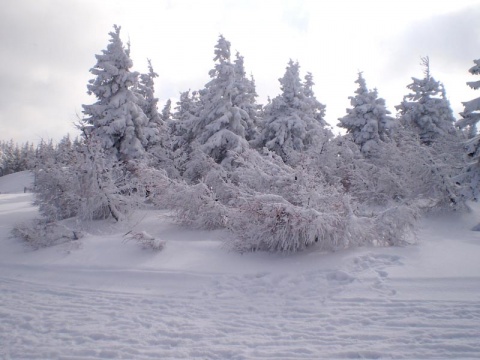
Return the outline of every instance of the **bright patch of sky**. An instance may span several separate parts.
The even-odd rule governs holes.
[[[0,60],[0,123],[2,127],[1,140],[13,138],[17,141],[38,141],[41,137],[58,139],[68,132],[75,133],[72,123],[81,115],[81,104],[91,104],[96,100],[86,94],[86,84],[92,77],[88,70],[95,65],[95,55],[107,46],[113,23],[121,25],[123,42],[131,41],[134,70],[146,71],[148,57],[159,75],[155,85],[161,106],[170,97],[174,102],[182,91],[201,88],[208,80],[208,72],[213,66],[213,48],[220,34],[224,35],[244,57],[247,71],[255,77],[260,104],[280,93],[278,78],[283,75],[289,59],[299,60],[302,74],[313,72],[317,99],[327,106],[327,119],[333,126],[343,114],[356,87],[354,83],[358,71],[363,71],[368,87],[376,87],[392,112],[405,94],[412,77],[422,77],[420,58],[429,55],[433,77],[444,83],[456,116],[462,109],[461,102],[480,96],[466,86],[464,82],[476,80],[468,72],[473,60],[480,58],[480,0],[435,1],[364,1],[346,0],[326,2],[311,0],[201,0],[134,1],[130,0],[5,0],[0,15],[0,37],[4,53]]]

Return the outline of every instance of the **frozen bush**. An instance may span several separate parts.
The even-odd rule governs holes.
[[[144,249],[157,252],[163,250],[165,246],[166,242],[165,240],[157,239],[149,234],[145,230],[140,232],[130,232],[125,235],[126,241],[134,241]]]
[[[12,235],[22,239],[30,246],[34,249],[38,249],[53,246],[72,241],[77,240],[83,237],[83,233],[69,228],[62,224],[55,222],[50,222],[37,219],[30,223],[18,224],[12,231]]]
[[[375,218],[375,229],[377,234],[377,240],[375,245],[386,246],[396,246],[409,244],[415,239],[414,234],[415,225],[418,219],[420,214],[417,208],[413,206],[400,205],[400,206],[391,207],[379,213]]]
[[[307,208],[293,205],[281,197],[274,195],[258,195],[246,202],[238,208],[236,213],[229,223],[229,228],[234,234],[231,246],[234,250],[241,252],[252,251],[293,252],[303,250],[316,243],[320,249],[330,251],[346,248],[350,243],[352,238],[349,233],[348,216],[344,204],[338,203],[338,212],[321,212],[312,208]]]

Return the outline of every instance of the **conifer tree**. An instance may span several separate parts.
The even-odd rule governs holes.
[[[114,31],[109,33],[111,38],[106,50],[102,51],[101,55],[96,55],[97,63],[90,71],[96,77],[87,84],[88,94],[94,94],[98,101],[91,105],[83,105],[86,123],[90,125],[86,130],[89,134],[98,138],[106,152],[111,154],[122,160],[128,160],[138,158],[143,155],[148,144],[148,139],[145,133],[145,129],[148,125],[149,121],[141,108],[139,95],[135,91],[138,79],[139,73],[129,71],[133,64],[129,56],[130,48],[125,48],[120,38],[120,27],[114,24]]]
[[[358,89],[355,91],[356,95],[349,97],[352,107],[353,108],[347,109],[347,115],[339,119],[338,126],[346,129],[352,136],[353,140],[361,149],[363,154],[368,157],[378,149],[378,145],[381,141],[386,139],[387,134],[393,123],[393,118],[389,116],[390,112],[386,108],[384,98],[378,98],[377,89],[372,91],[367,88],[365,80],[360,71],[357,80],[354,82],[358,84]]]
[[[247,148],[246,134],[252,120],[247,112],[234,104],[234,98],[240,94],[239,89],[236,85],[235,66],[231,61],[230,43],[221,35],[215,47],[215,66],[209,73],[211,80],[200,94],[201,109],[193,123],[192,134],[201,146],[201,149],[218,163],[221,163],[228,159],[231,152],[240,152]]]
[[[431,76],[430,71],[429,58],[425,56],[422,60],[422,64],[424,68],[424,79],[412,78],[413,82],[406,87],[413,92],[404,96],[404,100],[400,105],[396,106],[400,113],[402,123],[418,133],[423,144],[430,145],[440,137],[455,133],[454,124],[454,117],[442,83],[438,82]]]
[[[236,90],[232,98],[232,104],[244,111],[249,115],[246,119],[247,125],[245,136],[247,141],[255,139],[258,133],[259,105],[257,105],[256,100],[257,95],[253,75],[250,79],[247,78],[244,66],[244,57],[237,52],[235,62],[234,60],[235,80],[235,84]]]
[[[196,90],[192,92],[190,90],[180,93],[180,98],[176,105],[175,110],[172,115],[173,120],[170,124],[170,132],[173,136],[173,149],[175,150],[189,143],[193,140],[193,124],[197,121],[200,109],[199,100],[199,94]]]
[[[148,124],[144,128],[144,132],[147,142],[147,148],[149,148],[161,141],[160,136],[165,130],[162,118],[158,111],[158,98],[155,97],[154,83],[154,79],[158,77],[158,74],[154,71],[150,59],[148,59],[148,73],[142,74],[139,77],[139,81],[137,86],[137,90],[140,96],[141,95],[139,104],[141,108],[148,120]]]
[[[172,120],[171,105],[171,101],[172,100],[168,99],[165,104],[162,110],[161,114],[161,118],[164,123],[168,123]]]
[[[480,136],[477,131],[477,124],[480,119],[480,97],[463,103],[464,107],[464,111],[461,113],[462,119],[458,121],[457,126],[466,130],[468,139],[466,143],[467,165],[460,177],[465,187],[465,196],[470,199],[474,199],[478,201],[480,198]],[[474,60],[475,65],[468,70],[473,75],[480,75],[480,59]],[[480,80],[467,82],[468,86],[475,90],[480,89]]]
[[[465,130],[468,138],[472,138],[477,136],[477,124],[480,119],[480,98],[478,98],[462,103],[464,106],[464,111],[460,113],[462,119],[458,120],[456,125],[461,129]],[[476,59],[478,60],[474,60],[475,65],[468,70],[473,75],[480,75],[480,59]],[[480,89],[480,80],[476,80],[478,81],[467,82],[467,85],[471,88],[475,90]]]
[[[326,110],[326,106],[322,104],[316,99],[315,94],[313,90],[314,82],[312,73],[308,72],[304,79],[304,93],[306,97],[306,103],[307,105],[305,109],[306,111],[311,113],[310,115],[323,127],[329,127],[328,123],[324,119]]]
[[[305,85],[301,81],[299,73],[299,64],[290,60],[284,76],[280,79],[282,93],[273,99],[265,108],[260,134],[256,141],[256,147],[265,147],[279,155],[287,164],[296,164],[300,153],[312,147],[319,146],[325,142],[331,136],[331,132],[325,128],[326,123],[323,119],[325,107],[315,99],[312,89],[313,82],[310,74]]]

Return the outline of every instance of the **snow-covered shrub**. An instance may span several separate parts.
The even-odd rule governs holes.
[[[412,243],[415,239],[415,226],[420,216],[417,206],[398,205],[380,211],[375,217],[374,225],[377,236],[372,245],[387,246],[398,246]]]
[[[378,142],[377,158],[366,158],[359,147],[353,140],[350,134],[335,138],[331,141],[319,152],[312,152],[309,165],[310,170],[315,177],[323,177],[326,183],[332,186],[338,186],[356,201],[365,206],[385,206],[391,202],[395,202],[405,197],[407,190],[403,185],[403,175],[395,168],[395,164],[390,160],[388,151],[390,142]],[[381,159],[387,166],[378,166],[377,162]]]
[[[71,169],[60,164],[50,164],[40,169],[36,169],[35,174],[35,199],[34,204],[39,206],[39,211],[47,220],[54,221],[69,218],[77,215],[81,202],[81,198],[72,191],[73,182],[75,177],[72,173]]]
[[[111,217],[118,221],[125,217],[145,200],[145,191],[135,175],[129,168],[132,164],[120,161],[114,156],[107,154],[96,138],[90,135],[77,143],[73,149],[68,161],[62,162],[49,158],[37,164],[35,173],[36,181],[36,198],[35,202],[39,207],[41,214],[51,221],[55,221],[75,216],[83,220],[91,220],[104,219]]]
[[[29,223],[25,223],[15,226],[12,231],[12,235],[22,239],[30,246],[34,249],[36,249],[53,246],[79,239],[84,236],[81,231],[73,230],[57,222],[49,222],[43,219],[37,219]]]
[[[228,167],[201,156],[186,161],[186,168],[195,168],[200,179],[196,184],[173,181],[152,202],[175,211],[177,221],[195,228],[210,229],[228,229],[231,233],[227,240],[227,246],[238,252],[253,251],[292,252],[303,250],[311,246],[327,251],[365,245],[392,245],[401,243],[413,223],[408,216],[408,207],[402,208],[393,200],[378,199],[371,202],[378,207],[368,212],[369,207],[352,198],[354,194],[360,197],[359,189],[354,187],[352,196],[346,194],[341,184],[329,184],[321,174],[321,168],[309,171],[309,166],[315,164],[307,162],[294,168],[287,166],[279,156],[267,150],[262,154],[250,148],[242,152],[230,155],[231,162]],[[375,165],[363,164],[365,180],[372,183],[371,188],[364,186],[365,197],[372,196],[383,186],[391,186],[380,182],[384,177],[375,178],[377,174],[369,172]],[[398,219],[392,219],[386,215],[394,213],[394,209],[401,214]],[[384,197],[394,197],[394,190],[385,189]],[[361,178],[354,171],[353,180],[360,183]],[[357,147],[359,158],[364,158]]]
[[[456,142],[455,138],[450,139],[446,136],[439,138],[429,146],[421,145],[418,136],[409,129],[398,129],[395,135],[395,140],[398,151],[392,155],[392,160],[390,166],[391,171],[399,176],[402,180],[404,189],[408,189],[408,199],[410,203],[417,201],[433,204],[429,207],[422,206],[424,212],[451,211],[463,211],[467,209],[465,202],[460,195],[462,189],[457,182],[456,175],[460,170],[455,168],[461,168],[463,161],[455,148],[461,148],[461,143]]]
[[[205,183],[202,182],[194,185],[179,184],[169,189],[161,203],[175,211],[175,219],[180,223],[190,227],[210,230],[224,228],[227,220],[227,208],[219,202],[214,193],[211,189],[207,187]]]
[[[241,252],[252,251],[293,252],[302,250],[316,243],[323,250],[334,250],[345,248],[349,242],[343,230],[345,229],[344,218],[340,212],[334,213],[322,213],[313,209],[293,205],[281,197],[274,195],[258,195],[247,201],[236,209],[235,217],[229,222],[229,228],[234,234],[231,245],[234,250]]]
[[[139,232],[130,232],[125,235],[126,241],[134,241],[144,249],[147,250],[158,252],[164,249],[166,242],[165,240],[157,239],[151,235],[144,231]]]

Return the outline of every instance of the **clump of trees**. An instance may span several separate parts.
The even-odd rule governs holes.
[[[209,72],[210,79],[202,89],[184,91],[175,105],[168,101],[160,112],[154,90],[154,81],[159,77],[148,60],[149,73],[143,74],[134,71],[129,48],[121,42],[119,26],[115,26],[106,50],[96,57],[97,62],[90,71],[94,77],[87,85],[88,92],[96,97],[93,104],[83,106],[84,117],[78,126],[82,134],[72,142],[67,136],[56,147],[43,143],[35,153],[36,200],[42,214],[52,223],[73,217],[80,221],[111,218],[119,222],[139,207],[165,208],[174,211],[179,222],[195,228],[214,229],[220,228],[229,231],[228,246],[237,251],[265,251],[296,252],[312,246],[329,251],[364,245],[386,246],[406,244],[411,241],[416,219],[428,212],[466,210],[465,202],[478,196],[480,142],[474,126],[479,119],[480,100],[467,101],[461,120],[455,122],[443,85],[432,77],[428,58],[422,58],[424,79],[414,78],[396,116],[392,116],[376,89],[370,90],[361,72],[357,79],[358,88],[350,98],[351,106],[338,121],[347,134],[334,136],[324,118],[326,107],[315,97],[313,76],[309,72],[302,78],[298,62],[289,61],[280,82],[280,94],[263,106],[257,103],[254,78],[246,76],[244,58],[238,53],[232,58],[230,42],[221,35],[214,48],[214,66]],[[480,60],[476,60],[471,74],[479,74]],[[479,82],[468,83],[477,90]]]
[[[6,175],[17,172],[33,169],[35,163],[36,153],[35,146],[31,143],[27,143],[19,145],[12,140],[8,141],[0,141],[0,176]]]

